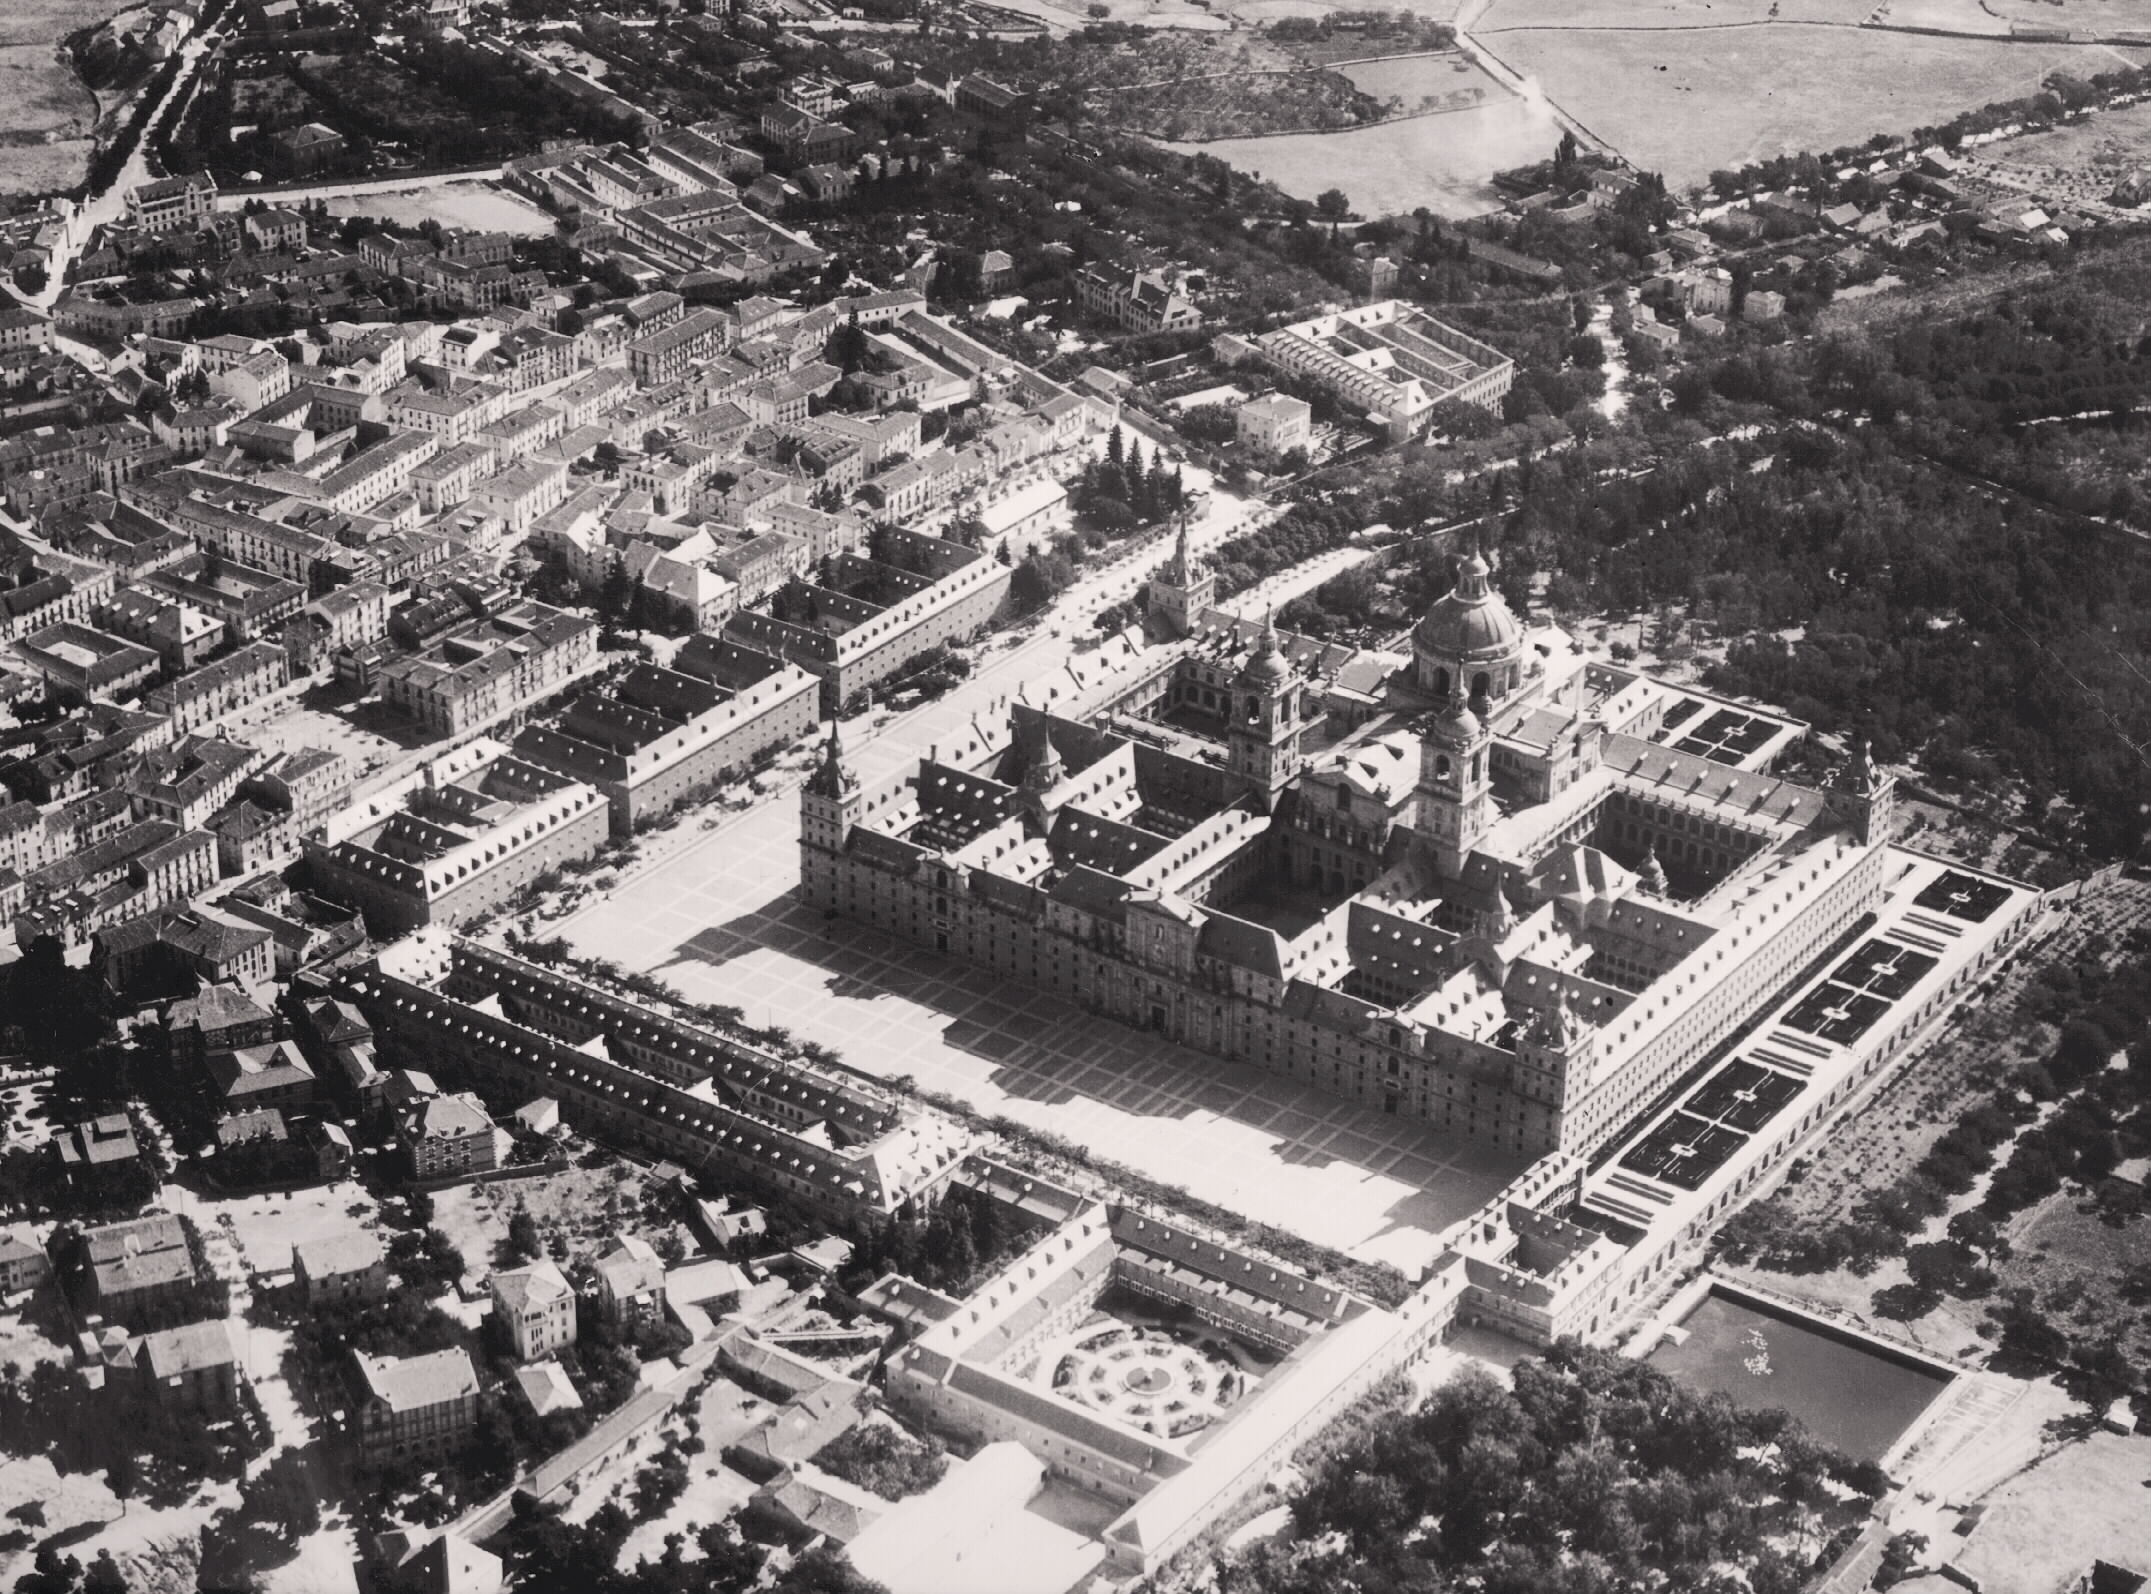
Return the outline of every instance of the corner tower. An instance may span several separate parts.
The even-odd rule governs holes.
[[[1863,738],[1847,761],[1834,773],[1824,792],[1826,808],[1831,817],[1851,829],[1864,847],[1888,839],[1894,814],[1895,777],[1873,760],[1869,743]]]
[[[1186,636],[1192,631],[1196,618],[1215,604],[1217,575],[1207,564],[1192,553],[1187,517],[1184,511],[1178,517],[1175,554],[1165,569],[1148,583],[1147,612],[1175,637]]]
[[[862,810],[863,798],[860,780],[845,761],[838,726],[833,720],[822,760],[800,790],[801,899],[830,912],[836,910],[845,841]]]
[[[1510,1072],[1511,1090],[1523,1101],[1546,1115],[1544,1122],[1530,1124],[1526,1149],[1555,1149],[1563,1143],[1563,1122],[1576,1097],[1589,1085],[1596,1056],[1596,1032],[1573,1013],[1565,990],[1558,992],[1552,1005],[1536,1012],[1518,1031]]]

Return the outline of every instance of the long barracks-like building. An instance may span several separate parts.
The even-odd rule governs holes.
[[[729,1036],[664,1015],[648,1005],[480,944],[459,939],[452,946],[450,975],[437,991],[368,967],[349,977],[344,990],[373,1027],[385,1063],[473,1080],[506,1096],[552,1096],[581,1130],[635,1145],[695,1172],[721,1173],[791,1199],[855,1228],[914,1213],[938,1200],[971,1145],[971,1136],[952,1120]]]
[[[866,792],[846,768],[836,739],[802,795],[802,896],[818,907],[1063,994],[1091,1010],[1518,1154],[1592,1153],[1750,1021],[1803,970],[1851,936],[1883,898],[1893,780],[1860,752],[1820,791],[1771,775],[1768,765],[1805,730],[1795,722],[1583,658],[1560,631],[1519,625],[1476,555],[1413,632],[1410,656],[1354,656],[1220,615],[1184,542],[1152,594],[1154,619],[1179,632],[1130,691],[1080,719],[1017,703],[1006,733]]]

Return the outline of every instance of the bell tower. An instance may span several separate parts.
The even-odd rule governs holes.
[[[1175,554],[1164,570],[1149,580],[1147,601],[1148,613],[1175,637],[1190,635],[1199,616],[1214,605],[1217,579],[1214,570],[1192,553],[1187,516],[1184,510],[1178,515]]]
[[[1828,814],[1852,830],[1863,847],[1888,839],[1894,814],[1895,776],[1874,761],[1868,741],[1863,738],[1847,761],[1835,772],[1824,792]]]
[[[1230,723],[1227,735],[1231,769],[1245,779],[1267,809],[1301,769],[1301,691],[1296,669],[1284,655],[1271,617],[1266,617],[1262,638],[1228,688]]]
[[[836,908],[845,841],[863,809],[863,791],[856,775],[845,762],[838,726],[833,719],[822,761],[801,788],[801,897],[810,904],[833,912]]]
[[[1444,879],[1458,879],[1467,860],[1491,827],[1494,818],[1489,767],[1491,732],[1484,719],[1459,697],[1454,695],[1421,737],[1421,765],[1418,786],[1418,831]]]

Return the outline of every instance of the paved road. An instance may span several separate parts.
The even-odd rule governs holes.
[[[466,170],[392,176],[377,179],[332,181],[327,183],[236,189],[220,193],[217,204],[221,210],[240,210],[251,199],[270,201],[327,199],[372,194],[424,190],[468,182],[483,182],[501,179],[503,168],[497,165]]]

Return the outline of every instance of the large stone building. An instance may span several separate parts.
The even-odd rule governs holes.
[[[527,1363],[542,1360],[577,1340],[576,1294],[557,1265],[547,1257],[524,1266],[495,1273],[491,1286],[495,1318],[502,1323],[517,1360]]]
[[[1235,335],[1219,340],[1219,352],[1231,361],[1255,357],[1283,374],[1316,383],[1398,443],[1426,434],[1443,402],[1456,402],[1496,411],[1514,380],[1515,362],[1486,344],[1433,319],[1410,302],[1392,299],[1317,316],[1246,340]]]
[[[353,1366],[356,1399],[353,1425],[367,1463],[375,1465],[403,1463],[454,1454],[467,1446],[475,1430],[480,1393],[479,1375],[467,1351],[457,1348],[417,1356],[373,1357],[354,1351]]]
[[[1556,630],[1525,631],[1496,592],[1478,555],[1419,624],[1364,719],[1338,683],[1354,673],[1313,644],[1217,623],[1185,552],[1156,590],[1163,620],[1195,623],[1152,672],[1087,719],[1015,704],[1009,738],[867,792],[849,775],[835,745],[802,794],[802,893],[811,904],[1049,988],[1106,1015],[1518,1154],[1595,1151],[1876,907],[1884,886],[1892,780],[1861,754],[1820,792],[1772,776],[1766,767],[1802,730],[1797,724],[1582,658]]]
[[[498,743],[482,739],[428,766],[419,781],[394,794],[380,794],[329,822],[326,836],[302,841],[313,889],[328,899],[363,911],[370,927],[387,934],[429,924],[451,924],[498,907],[548,871],[595,853],[609,834],[607,798],[594,789],[505,752]]]
[[[380,672],[383,701],[440,736],[458,737],[490,725],[587,669],[596,657],[597,625],[588,619],[527,600],[429,640],[423,650],[384,666]]]
[[[472,1078],[506,1092],[550,1096],[579,1131],[629,1142],[656,1157],[724,1173],[852,1226],[867,1226],[932,1206],[955,1174],[972,1137],[939,1114],[726,1034],[665,1016],[650,1005],[460,938],[453,944],[450,975],[439,991],[371,969],[355,972],[346,987],[392,1065]]]
[[[936,647],[967,640],[993,620],[1006,598],[1013,573],[1008,566],[960,544],[892,528],[885,543],[900,565],[843,553],[830,562],[833,581],[810,585],[796,581],[779,592],[769,612],[742,610],[727,621],[727,636],[750,647],[780,656],[821,678],[823,707],[833,712],[892,677]]]
[[[786,746],[806,734],[816,722],[819,701],[817,677],[770,655],[728,640],[708,639],[709,679],[647,664],[634,667],[603,689],[583,693],[549,721],[526,726],[514,744],[517,757],[593,787],[606,796],[613,834],[622,836],[745,771],[759,754]]]

